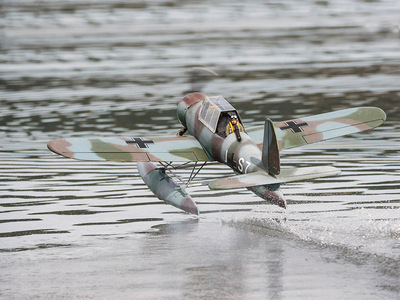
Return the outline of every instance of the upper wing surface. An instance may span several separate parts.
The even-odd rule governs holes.
[[[48,143],[49,150],[66,157],[80,160],[103,161],[133,161],[137,162],[156,161],[181,162],[198,161],[209,161],[211,160],[199,142],[193,137],[172,136],[174,137],[164,137],[144,138],[140,137],[132,138],[75,138],[59,139],[53,140]]]
[[[386,120],[386,115],[384,111],[379,108],[373,107],[360,107],[347,109],[296,119],[275,123],[274,124],[279,145],[281,150],[313,143],[338,137],[371,129],[380,125]],[[263,141],[263,134],[264,126],[258,126],[250,128],[246,132],[261,149]]]

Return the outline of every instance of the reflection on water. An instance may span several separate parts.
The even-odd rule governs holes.
[[[5,297],[106,298],[141,296],[145,297],[226,298],[321,298],[327,295],[364,298],[377,297],[395,298],[399,295],[400,199],[400,113],[398,22],[399,3],[395,1],[307,1],[232,3],[227,1],[147,1],[132,3],[118,0],[105,3],[79,0],[68,1],[2,1],[0,68],[0,213],[1,295]],[[282,187],[290,205],[287,211],[266,203],[246,190],[217,192],[198,187],[189,190],[202,211],[199,219],[188,215],[156,199],[142,182],[134,164],[81,162],[57,157],[46,149],[47,140],[63,137],[154,135],[174,134],[180,127],[176,118],[176,103],[192,87],[191,66],[207,66],[220,75],[203,87],[206,94],[221,94],[237,108],[248,127],[262,124],[267,116],[276,121],[356,106],[379,106],[387,112],[388,120],[377,130],[282,152],[283,167],[332,165],[342,170],[341,176],[291,184]],[[230,169],[211,164],[200,173],[199,180],[230,174]]]

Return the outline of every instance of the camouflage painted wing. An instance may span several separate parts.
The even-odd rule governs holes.
[[[358,108],[353,108],[296,119],[275,123],[274,124],[279,145],[281,150],[305,145],[330,139],[375,128],[383,123],[386,119],[386,115],[384,111],[379,108],[373,107],[362,107]],[[264,125],[252,128],[246,130],[249,135],[258,146],[262,149]]]
[[[59,139],[53,140],[48,143],[49,150],[65,157],[81,160],[100,161],[130,161],[138,162],[159,161],[178,162],[201,161],[212,161],[195,137],[175,137],[165,137],[143,138],[139,137],[133,138],[75,138]]]

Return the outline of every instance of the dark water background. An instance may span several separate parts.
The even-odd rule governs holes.
[[[325,0],[287,1],[98,1],[2,0],[0,15],[0,298],[7,299],[83,299],[149,298],[226,299],[297,299],[301,298],[398,299],[400,295],[400,109],[400,52],[399,37],[400,1]],[[203,92],[210,95],[222,95],[239,110],[246,126],[261,125],[267,116],[276,121],[356,106],[379,106],[387,112],[388,119],[382,126],[373,131],[282,152],[282,166],[334,165],[342,170],[341,176],[285,185],[282,189],[290,206],[287,211],[266,203],[246,190],[217,192],[195,187],[189,190],[202,211],[200,218],[187,215],[155,198],[141,181],[134,164],[80,162],[57,157],[46,149],[47,140],[61,137],[163,135],[174,134],[180,127],[176,118],[176,103],[191,87],[190,69],[194,66],[205,66],[220,75],[205,86]],[[229,169],[210,165],[200,174],[199,179],[228,175]]]

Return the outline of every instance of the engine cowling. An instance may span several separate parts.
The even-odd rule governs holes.
[[[185,127],[187,126],[186,123],[186,113],[189,108],[193,105],[199,102],[204,100],[207,96],[204,94],[196,92],[197,93],[192,93],[187,95],[180,100],[178,104],[177,110],[177,114],[179,122]]]

